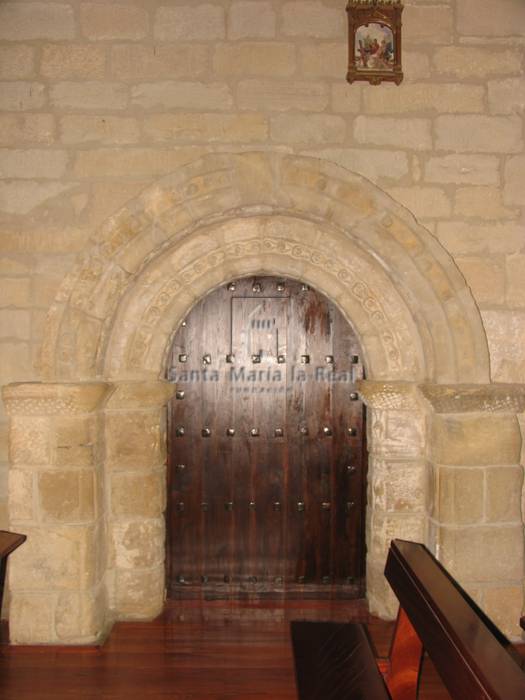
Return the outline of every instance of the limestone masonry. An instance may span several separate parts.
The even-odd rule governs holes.
[[[517,0],[404,0],[402,85],[345,82],[347,54],[345,0],[69,0],[59,1],[6,0],[0,4],[0,321],[0,527],[26,533],[29,541],[11,557],[8,613],[13,643],[92,643],[105,635],[114,620],[155,616],[163,606],[166,478],[166,405],[176,386],[165,381],[166,357],[177,326],[195,301],[217,286],[242,275],[269,274],[303,279],[331,298],[354,325],[363,348],[367,377],[359,387],[368,411],[367,593],[372,612],[391,617],[395,604],[381,573],[392,536],[424,541],[506,633],[515,638],[524,604],[523,463],[522,432],[525,425],[525,192],[524,105],[525,2]]]

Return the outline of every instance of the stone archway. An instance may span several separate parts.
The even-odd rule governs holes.
[[[3,392],[11,421],[10,511],[13,528],[30,533],[29,544],[13,557],[11,631],[14,642],[76,642],[97,640],[114,618],[150,618],[162,608],[164,593],[164,500],[165,466],[164,408],[173,387],[163,382],[165,357],[178,324],[198,298],[233,277],[268,273],[303,279],[332,299],[352,322],[363,346],[369,379],[360,389],[371,411],[370,445],[371,451],[368,523],[368,595],[372,610],[390,616],[394,609],[381,574],[388,541],[394,535],[427,542],[466,583],[478,580],[478,559],[466,566],[456,556],[462,545],[462,517],[441,508],[441,497],[451,481],[463,484],[461,466],[479,469],[483,485],[489,477],[487,464],[505,466],[506,488],[516,487],[520,440],[516,414],[523,406],[522,394],[489,385],[488,350],[478,310],[454,262],[431,235],[407,212],[369,182],[332,164],[307,158],[266,153],[210,155],[159,181],[114,216],[96,233],[90,250],[64,282],[49,314],[42,354],[42,384],[11,385]],[[491,545],[481,545],[480,557],[523,543],[521,523],[489,522]],[[523,561],[512,560],[482,584],[489,590],[506,587],[512,597],[523,580]],[[487,411],[497,423],[497,435],[483,438],[484,455],[457,441],[458,430],[480,436]],[[485,515],[487,499],[484,485],[479,498]],[[458,454],[446,451],[455,438]]]

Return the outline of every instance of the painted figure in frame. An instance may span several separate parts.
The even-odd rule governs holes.
[[[393,70],[395,61],[394,50],[394,40],[392,30],[386,25],[375,23],[370,23],[369,25],[357,27],[355,41],[355,62],[357,70]]]

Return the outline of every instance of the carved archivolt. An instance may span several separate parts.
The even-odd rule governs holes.
[[[272,153],[212,154],[190,164],[156,183],[105,223],[93,237],[92,246],[61,287],[50,313],[42,351],[42,377],[49,380],[151,377],[163,375],[162,360],[177,322],[198,298],[234,275],[272,273],[300,276],[334,300],[355,327],[367,356],[369,378],[416,381],[485,383],[489,378],[486,341],[477,306],[453,261],[435,239],[409,213],[368,181],[331,163],[308,158]],[[232,240],[227,226],[243,222],[253,234]],[[272,230],[271,220],[279,219],[282,225]],[[286,234],[286,221],[290,222],[294,235]],[[309,235],[301,236],[299,221]]]

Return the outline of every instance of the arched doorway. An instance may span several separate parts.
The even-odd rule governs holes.
[[[334,303],[306,284],[281,277],[260,276],[233,280],[197,302],[174,336],[167,378],[178,386],[170,405],[167,518],[167,596],[177,598],[275,597],[324,598],[364,596],[365,588],[365,492],[366,474],[364,409],[355,383],[363,377],[362,354],[356,334]]]
[[[511,521],[470,525],[440,509],[451,481],[476,468],[519,463],[520,435],[516,415],[524,410],[523,393],[490,384],[488,348],[481,318],[471,293],[452,258],[411,214],[370,182],[329,162],[299,156],[266,153],[210,154],[155,183],[107,221],[93,236],[84,254],[62,284],[46,320],[38,381],[4,387],[3,396],[10,421],[9,527],[31,535],[10,562],[10,627],[13,640],[20,643],[85,643],[100,639],[114,619],[154,617],[165,601],[165,561],[166,407],[174,387],[164,379],[174,331],[199,299],[230,280],[250,275],[291,276],[323,292],[355,326],[369,376],[359,387],[369,415],[369,483],[366,530],[367,554],[367,597],[371,611],[390,617],[396,609],[383,578],[384,559],[392,536],[424,541],[463,584],[476,584],[482,574],[489,601],[509,600],[508,626],[520,617],[523,574],[523,517],[515,511]],[[504,493],[518,493],[521,487],[508,469],[504,471]],[[500,551],[513,552],[486,571],[486,561],[496,560]],[[475,440],[461,441],[463,434],[475,435]],[[45,497],[60,492],[61,499]]]

